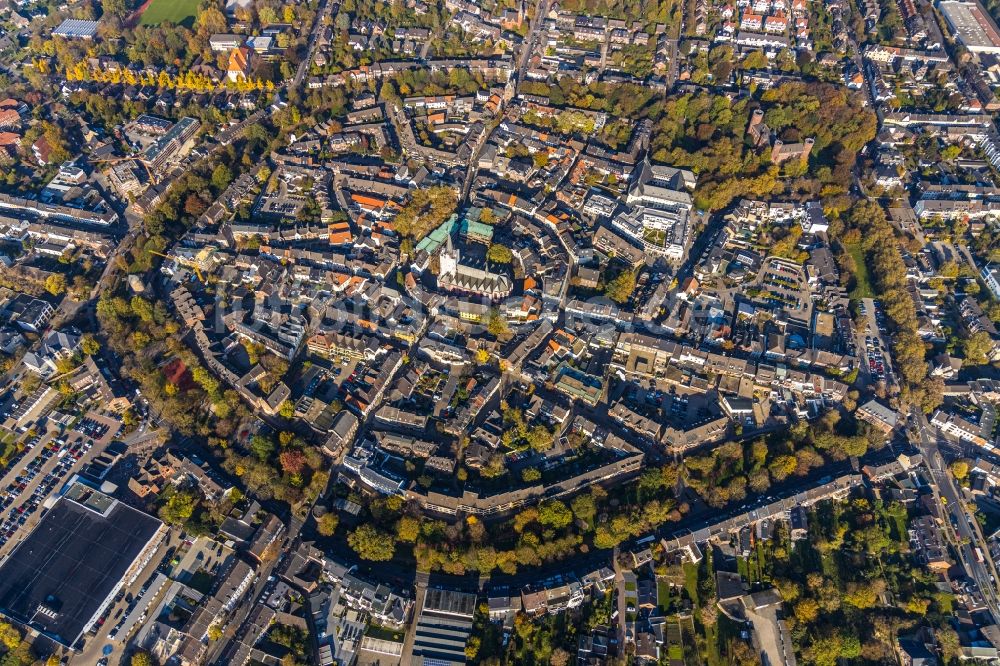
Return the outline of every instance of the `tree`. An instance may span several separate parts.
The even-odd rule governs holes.
[[[795,619],[803,625],[807,625],[815,621],[819,613],[819,605],[814,599],[808,598],[800,601],[795,605],[793,611]]]
[[[474,661],[479,652],[481,644],[481,639],[476,636],[470,636],[467,641],[464,652],[467,659]]]
[[[493,452],[488,458],[484,466],[479,471],[480,475],[485,478],[496,478],[506,473],[506,469],[504,456],[497,452]]]
[[[752,51],[743,59],[742,67],[749,70],[762,69],[766,69],[769,63],[765,54],[760,51]]]
[[[47,292],[54,296],[62,295],[67,289],[67,281],[65,276],[60,273],[54,273],[47,277],[44,284]]]
[[[293,418],[295,413],[295,406],[293,402],[289,400],[284,400],[279,408],[279,414],[282,418],[289,419]]]
[[[538,519],[541,524],[557,529],[561,529],[569,525],[572,521],[573,515],[568,507],[563,502],[553,499],[544,501],[538,506]]]
[[[389,561],[394,556],[396,541],[393,536],[370,525],[362,525],[348,536],[348,543],[355,552],[363,559],[371,561]]]
[[[407,236],[418,240],[445,221],[456,209],[459,195],[455,189],[445,186],[436,186],[430,188],[417,190],[411,197],[410,201],[401,209],[394,219],[393,223],[397,232],[402,236]]]
[[[550,666],[566,666],[570,663],[571,655],[564,648],[558,648],[552,652],[550,660]]]
[[[41,385],[41,378],[37,375],[33,373],[26,373],[21,382],[21,389],[24,394],[28,395],[36,391]]]
[[[146,652],[138,652],[133,655],[130,662],[131,666],[153,666],[152,657]]]
[[[216,6],[208,6],[200,11],[197,18],[197,25],[198,29],[208,35],[226,32],[228,24],[225,16]]]
[[[504,245],[499,243],[492,243],[487,252],[487,259],[492,262],[503,264],[511,264],[513,257],[513,255],[510,249]]]
[[[835,666],[841,658],[848,658],[844,643],[837,633],[814,640],[805,653],[809,658],[809,660],[817,666]]]
[[[4,645],[9,650],[13,650],[19,646],[21,641],[21,635],[18,629],[9,623],[0,621],[0,644]]]
[[[295,475],[300,474],[306,466],[306,462],[305,457],[302,451],[297,449],[290,449],[282,452],[279,456],[279,461],[283,470],[288,474]]]
[[[604,292],[608,298],[620,304],[624,304],[628,301],[635,289],[636,285],[636,276],[634,272],[630,270],[625,270],[608,283]]]
[[[608,549],[613,548],[619,544],[624,536],[618,538],[606,525],[599,525],[595,533],[594,542],[595,547],[602,549]]]
[[[961,481],[967,478],[969,473],[969,465],[967,461],[962,459],[958,459],[951,463],[950,469],[955,478]]]
[[[521,639],[526,642],[531,638],[535,631],[535,625],[528,616],[522,613],[518,612],[514,620],[514,627],[516,632]]]
[[[850,583],[844,597],[844,602],[859,609],[867,609],[875,607],[878,601],[878,596],[885,588],[884,582],[875,580],[874,584],[862,584]]]
[[[129,6],[126,0],[102,0],[101,5],[102,8],[105,13],[120,17],[125,16],[128,12]]]
[[[56,361],[56,369],[59,374],[65,374],[70,372],[80,365],[79,364],[82,360],[78,354],[73,354],[73,355],[61,358]]]
[[[947,665],[958,659],[961,653],[961,645],[959,637],[956,631],[949,627],[935,630],[935,638],[937,639],[942,652],[943,662]]]
[[[275,450],[275,446],[273,440],[269,437],[260,434],[256,434],[251,438],[250,447],[254,454],[262,461],[266,461]]]
[[[172,493],[166,503],[159,509],[159,516],[163,521],[173,525],[182,525],[191,518],[198,503],[198,497],[195,493],[188,491],[183,490]]]
[[[82,337],[81,344],[81,350],[85,355],[90,356],[97,354],[100,350],[100,343],[96,340],[92,334],[86,334]]]
[[[796,470],[797,464],[797,460],[795,456],[789,455],[779,455],[774,458],[768,467],[774,481],[783,481]]]
[[[220,387],[219,380],[214,377],[208,370],[201,366],[197,366],[191,369],[191,375],[193,380],[204,389],[206,393],[214,400],[218,398],[220,391]]]
[[[130,302],[130,306],[132,313],[145,323],[153,322],[154,318],[154,310],[152,304],[147,300],[139,296],[134,296]]]
[[[986,365],[989,361],[989,356],[992,352],[993,348],[993,342],[988,332],[984,331],[978,331],[966,339],[964,346],[965,363],[968,365]]]
[[[210,641],[216,641],[220,639],[223,635],[223,631],[221,625],[217,623],[213,623],[207,630],[207,635]]]
[[[396,526],[397,537],[399,541],[410,543],[416,542],[420,529],[420,525],[417,519],[410,516],[402,516]]]
[[[541,452],[547,450],[553,446],[554,439],[552,434],[544,425],[536,425],[527,433],[526,438],[529,445],[533,450]]]
[[[322,515],[317,521],[317,530],[320,535],[328,537],[334,534],[339,524],[339,517],[334,512],[329,512]]]
[[[149,335],[143,331],[134,331],[129,337],[129,341],[133,349],[140,350],[145,348],[150,344],[151,339]]]
[[[207,210],[207,204],[196,194],[192,193],[185,199],[184,211],[193,217],[198,217]]]
[[[588,493],[583,493],[575,497],[571,502],[571,506],[573,513],[577,520],[581,520],[591,526],[597,514],[596,503],[592,494]]]
[[[217,190],[222,191],[229,185],[233,178],[231,170],[225,164],[221,164],[216,166],[212,173],[211,180],[212,184]]]
[[[490,310],[487,322],[487,329],[490,334],[496,337],[502,336],[509,332],[509,328],[506,321],[496,308]]]
[[[728,662],[733,666],[757,666],[762,662],[752,646],[745,641],[733,638],[731,639],[726,647],[726,653],[728,657]]]

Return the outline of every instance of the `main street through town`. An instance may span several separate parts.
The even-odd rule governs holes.
[[[928,422],[924,414],[913,408],[910,413],[908,421],[911,441],[918,447],[933,478],[935,498],[941,505],[942,512],[948,518],[944,521],[944,528],[950,536],[963,568],[975,583],[983,601],[995,618],[1000,618],[1000,599],[997,588],[997,571],[979,524],[968,509],[968,501],[956,483],[939,450],[938,440],[941,435]]]

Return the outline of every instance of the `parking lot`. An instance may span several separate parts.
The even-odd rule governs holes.
[[[892,385],[894,381],[889,360],[888,347],[884,336],[887,334],[885,315],[879,303],[872,299],[863,299],[859,307],[863,325],[859,330],[859,338],[863,336],[864,359],[862,363],[872,383],[881,382]]]
[[[15,459],[0,481],[0,557],[4,556],[16,543],[34,527],[43,512],[45,501],[110,442],[118,431],[118,424],[111,419],[89,414],[71,429],[63,433],[50,430],[27,441],[24,449]]]
[[[0,528],[0,554],[4,553],[8,544],[13,541],[19,529],[24,528],[24,534],[33,526],[35,515],[43,503],[62,483],[77,464],[92,448],[91,440],[74,437],[68,440],[64,437],[49,439],[44,445],[38,437],[31,449],[39,452],[23,465],[19,474],[2,489],[3,495],[0,499],[0,512],[4,512]]]
[[[770,258],[761,269],[756,281],[756,287],[760,290],[759,298],[772,305],[784,308],[792,316],[807,321],[811,315],[811,302],[809,288],[804,274],[801,268],[787,261],[775,258]]]

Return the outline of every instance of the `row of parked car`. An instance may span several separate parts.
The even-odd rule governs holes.
[[[0,502],[0,511],[5,510],[22,495],[27,486],[40,474],[44,465],[54,457],[59,459],[53,470],[46,473],[27,499],[20,504],[11,508],[4,520],[0,525],[0,547],[4,546],[14,535],[21,526],[25,525],[29,518],[64,479],[77,461],[81,459],[94,444],[91,440],[76,441],[69,446],[64,438],[56,438],[26,465],[23,470],[7,488],[4,496]],[[37,445],[37,438],[32,442],[28,442],[31,447]]]
[[[85,416],[75,425],[73,429],[93,439],[101,439],[108,431],[110,426]]]

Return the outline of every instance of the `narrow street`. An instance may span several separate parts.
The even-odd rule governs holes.
[[[628,639],[627,632],[625,585],[623,570],[619,561],[619,546],[616,546],[612,553],[612,563],[615,574],[615,605],[617,609],[617,618],[616,627],[618,640],[620,644],[624,645]]]
[[[298,89],[309,70],[311,66],[315,47],[320,34],[326,24],[325,20],[330,14],[334,6],[338,4],[333,0],[321,0],[322,3],[318,9],[315,21],[310,34],[306,54],[304,58],[297,68],[296,73],[289,87],[293,89]]]
[[[402,649],[401,664],[407,664],[411,662],[413,658],[412,652],[414,647],[417,619],[422,611],[427,589],[427,575],[418,578],[418,583],[415,588],[415,600],[413,608],[413,616],[412,621],[408,624]]]

